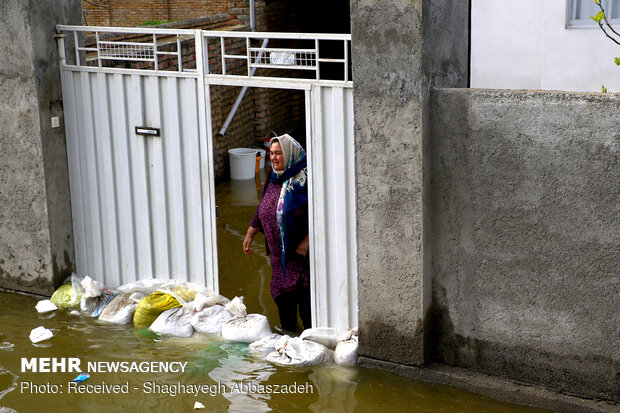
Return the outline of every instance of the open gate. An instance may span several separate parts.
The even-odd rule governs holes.
[[[352,83],[349,78],[350,35],[309,34],[67,26],[57,25],[65,119],[77,274],[89,276],[111,286],[148,278],[173,279],[194,282],[218,292],[218,281],[210,85],[221,85],[304,90],[305,94],[307,149],[308,156],[311,283],[314,327],[332,327],[340,330],[357,325],[357,286]],[[330,79],[320,73],[329,67]],[[132,68],[118,68],[119,63]]]

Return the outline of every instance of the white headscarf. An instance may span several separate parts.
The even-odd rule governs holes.
[[[291,166],[295,164],[299,160],[301,156],[304,151],[300,144],[293,138],[287,134],[283,134],[283,135],[275,137],[270,140],[270,146],[277,140],[282,150],[284,163],[284,169],[281,171],[276,171],[274,168],[274,172],[278,177]]]

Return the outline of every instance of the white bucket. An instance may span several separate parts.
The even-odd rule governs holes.
[[[254,178],[255,174],[256,158],[256,153],[260,151],[260,149],[243,148],[234,148],[229,150],[228,150],[230,162],[230,171],[232,180],[241,180]]]

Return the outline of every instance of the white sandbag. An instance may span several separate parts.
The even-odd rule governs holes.
[[[250,314],[244,317],[238,317],[228,321],[222,327],[221,335],[224,339],[240,342],[251,343],[260,339],[265,336],[272,334],[269,322],[266,316],[259,314]]]
[[[280,338],[275,345],[276,351],[268,354],[266,360],[279,365],[312,366],[332,362],[334,352],[321,344],[312,341],[304,340],[299,337],[292,338],[285,335]]]
[[[116,297],[116,293],[113,293],[106,290],[105,289],[99,299],[99,303],[95,309],[95,310],[92,315],[94,317],[99,317],[102,312],[109,303]]]
[[[116,295],[116,294],[106,290],[99,296],[95,297],[88,297],[86,298],[83,296],[80,302],[80,307],[82,312],[87,315],[95,318],[99,317],[104,309],[112,300]]]
[[[222,326],[228,321],[234,318],[233,314],[220,305],[215,305],[206,308],[193,314],[190,323],[197,332],[203,333],[216,334],[221,335]]]
[[[80,305],[80,309],[86,314],[92,316],[95,311],[101,302],[100,298],[103,291],[103,284],[97,281],[93,280],[87,275],[80,283],[84,291],[81,298]]]
[[[88,276],[85,276],[80,283],[84,290],[83,296],[92,297],[96,297],[100,295],[103,291],[103,284],[97,281],[92,279]]]
[[[175,307],[167,310],[161,313],[149,328],[150,331],[162,335],[170,335],[180,337],[188,337],[192,336],[194,329],[191,324],[190,321],[193,314],[190,312],[185,310],[181,307]]]
[[[133,322],[133,316],[138,304],[141,299],[145,297],[144,293],[140,292],[135,292],[133,293],[122,293],[114,297],[102,311],[99,317],[100,320],[116,324],[129,324]]]
[[[30,339],[33,344],[36,343],[52,338],[54,335],[52,331],[42,326],[41,326],[32,330],[29,336]]]
[[[358,333],[357,329],[347,329],[343,337],[340,337],[334,353],[334,360],[337,364],[346,365],[356,365],[357,363],[358,348],[359,344],[358,337]]]
[[[202,310],[207,307],[210,307],[216,305],[224,305],[230,302],[227,298],[218,294],[210,294],[199,292],[194,299],[194,300],[182,306],[188,309],[193,311],[198,312]]]
[[[247,315],[247,311],[246,307],[243,303],[243,297],[234,297],[231,301],[224,306],[227,310],[231,312],[235,317],[244,317]]]
[[[42,300],[38,302],[37,303],[35,307],[36,309],[39,313],[44,313],[56,310],[58,307],[53,303],[49,300]]]
[[[310,328],[303,331],[300,336],[301,339],[312,341],[323,345],[333,350],[336,346],[338,341],[338,331],[333,328]]]
[[[270,353],[275,351],[275,346],[277,341],[283,336],[277,333],[273,333],[249,344],[248,348],[251,352],[258,353]]]

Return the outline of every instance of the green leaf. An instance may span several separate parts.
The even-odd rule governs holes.
[[[602,87],[601,92],[603,93],[607,93],[607,89],[603,84]]]
[[[600,5],[600,0],[594,0],[594,3],[598,5],[599,3]]]
[[[594,16],[590,16],[595,22],[600,23],[601,20],[604,19],[605,16],[603,12],[601,11],[600,11]]]
[[[616,65],[620,66],[620,58],[616,57],[614,60],[616,64]]]

